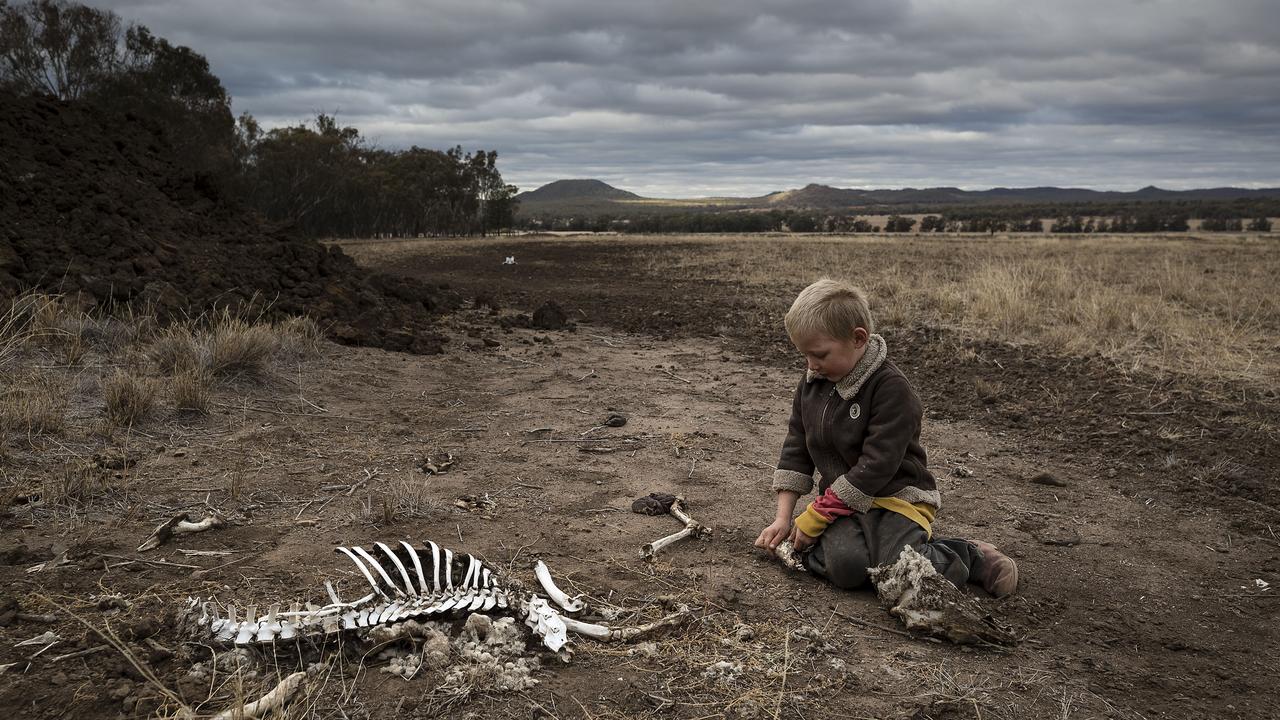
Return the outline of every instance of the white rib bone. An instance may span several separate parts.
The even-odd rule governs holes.
[[[441,589],[440,576],[440,548],[434,541],[427,541],[432,551],[433,573],[433,593],[439,593]]]
[[[556,586],[547,566],[542,560],[538,560],[535,566],[535,574],[539,582],[550,598],[567,611],[572,612],[579,612],[585,608],[585,604],[578,598],[571,598]]]
[[[406,569],[399,559],[391,550],[391,549],[381,542],[375,542],[376,546],[382,550],[391,560],[398,570],[404,582],[404,592],[407,594],[415,594],[414,586]]]
[[[453,590],[452,573],[452,569],[453,553],[450,549],[446,548],[444,550],[444,566],[445,572],[446,590]]]
[[[413,562],[418,580],[418,591],[414,594],[427,594],[428,591],[419,554],[413,546],[405,541],[401,541],[401,544],[409,554]]]
[[[326,589],[333,605],[340,605],[342,603],[331,582],[326,579],[325,584]]]
[[[467,570],[463,580],[462,586],[465,588],[475,587],[474,583],[478,578],[478,568],[480,563],[474,555],[468,555],[469,560]]]
[[[345,547],[340,546],[335,549],[345,554],[354,562],[369,584],[377,594],[385,598],[387,597],[378,585],[360,558],[349,549]]]
[[[392,588],[397,597],[402,596],[404,593],[395,583],[379,562],[369,553],[361,547],[357,546],[352,548],[363,557],[371,564],[388,586]]]

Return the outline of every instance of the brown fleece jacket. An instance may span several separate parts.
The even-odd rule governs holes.
[[[918,396],[900,370],[887,359],[887,348],[881,335],[872,335],[863,358],[847,376],[835,383],[808,373],[796,389],[791,418],[773,483],[774,490],[792,490],[804,495],[812,489],[815,469],[821,476],[820,492],[830,488],[848,507],[865,512],[875,497],[895,497],[910,503],[925,503],[940,509],[942,501],[934,479],[928,470],[925,450],[920,442],[922,406]]]

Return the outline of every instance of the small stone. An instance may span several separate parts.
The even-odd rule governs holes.
[[[952,468],[951,473],[954,477],[965,478],[972,477],[974,474],[972,470],[961,464],[957,464]]]

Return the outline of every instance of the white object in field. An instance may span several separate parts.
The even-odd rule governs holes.
[[[566,611],[571,612],[581,612],[585,607],[585,603],[581,601],[580,596],[576,598],[571,598],[556,586],[547,566],[542,560],[538,560],[535,566],[535,574],[539,582],[550,598]]]
[[[807,568],[804,563],[800,555],[795,549],[790,540],[783,540],[774,549],[775,556],[788,568],[799,572],[807,572]]]
[[[936,570],[930,561],[910,546],[905,546],[895,562],[871,568],[868,572],[882,604],[909,630],[921,632],[959,644],[979,644],[983,643],[1014,644],[1018,640],[1008,629],[996,623],[990,614],[971,596],[965,594]]]
[[[283,680],[273,689],[258,700],[239,707],[228,709],[214,716],[212,720],[229,720],[245,718],[258,718],[273,710],[282,708],[297,691],[307,673],[299,671],[290,675]]]
[[[516,264],[515,257],[513,256],[506,256],[503,263],[505,265],[512,265]]]
[[[198,522],[190,522],[188,513],[182,512],[158,526],[137,549],[138,552],[145,552],[156,548],[168,541],[174,535],[200,532],[225,526],[227,522],[217,513],[212,513]]]
[[[709,537],[712,532],[711,528],[700,523],[691,518],[685,510],[683,496],[676,496],[669,510],[670,514],[685,525],[685,529],[644,545],[640,550],[640,556],[646,559],[652,559],[664,548],[687,537]]]

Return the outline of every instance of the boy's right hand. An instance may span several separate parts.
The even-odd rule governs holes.
[[[775,555],[775,550],[778,544],[787,538],[790,534],[791,524],[790,520],[777,519],[763,530],[753,545],[766,550],[771,555]]]

